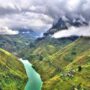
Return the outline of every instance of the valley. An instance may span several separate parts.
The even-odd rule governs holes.
[[[90,90],[90,0],[0,0],[0,90]]]
[[[4,79],[1,83],[1,89],[5,87],[6,88],[10,88],[12,90],[11,88],[13,87],[15,88],[13,90],[32,90],[38,88],[37,90],[89,90],[90,86],[90,54],[90,37],[86,37],[80,36],[82,37],[77,36],[73,36],[60,38],[56,38],[52,37],[53,33],[55,33],[63,29],[68,29],[66,25],[67,22],[62,19],[60,19],[57,23],[52,26],[48,31],[43,34],[43,37],[37,37],[37,34],[32,31],[27,31],[26,33],[24,29],[17,35],[0,35],[0,49],[1,53],[0,54],[0,61],[2,61],[4,56],[2,53],[3,52],[6,56],[4,59],[5,63],[4,61],[5,64],[2,69],[3,62],[0,67],[2,72],[5,73],[5,78],[9,76],[6,73],[6,72],[3,72],[3,68],[6,68],[7,72],[14,73],[12,75],[22,79],[23,80],[24,79],[25,81],[22,81],[23,83],[17,87],[15,86],[19,83],[13,80],[12,82],[12,79],[7,79],[10,80],[12,84],[8,87],[8,83],[6,84]],[[17,59],[17,58],[15,57],[22,58],[23,62],[22,64],[24,65],[22,69],[23,69],[24,72],[21,74],[16,76],[16,74],[17,72],[21,73],[19,70],[22,66],[21,66],[16,63]],[[68,23],[76,27],[79,27],[83,25],[89,25],[85,22],[81,23],[77,21],[73,23],[74,22],[70,21]],[[15,63],[16,68],[14,68],[12,68],[12,72],[10,71],[7,70],[9,64],[10,66],[11,67],[12,67],[10,64],[13,63]],[[3,77],[1,73],[1,81],[4,76]],[[31,71],[28,75],[29,68]],[[22,74],[24,75],[25,75],[25,77],[21,77]],[[23,60],[28,60],[27,63]],[[30,62],[32,65],[31,67],[29,64]],[[8,57],[9,59],[11,61],[8,61]],[[15,74],[13,71],[15,69]],[[39,77],[37,74],[37,73],[40,75]],[[18,69],[18,71],[16,69],[17,67]],[[18,63],[20,63],[19,60]],[[10,56],[7,55],[9,54]],[[33,83],[30,82],[32,81]],[[19,69],[18,67],[19,65]],[[28,83],[27,81],[28,79]]]
[[[75,39],[71,38],[54,39],[49,37],[45,37],[47,38],[37,40],[35,41],[34,42],[32,47],[25,48],[21,51],[18,54],[18,56],[28,59],[33,66],[32,66],[40,75],[43,82],[42,90],[63,90],[68,89],[66,90],[71,90],[76,88],[78,90],[84,89],[85,90],[89,90],[90,86],[89,78],[90,72],[89,74],[90,62],[90,56],[89,58],[90,50],[90,38],[88,37],[80,37]],[[79,70],[80,68],[80,72]]]

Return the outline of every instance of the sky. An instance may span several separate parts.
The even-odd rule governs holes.
[[[8,34],[12,35],[17,34],[20,32],[16,29],[19,28],[31,29],[35,31],[35,32],[39,32],[42,33],[49,29],[55,21],[56,22],[60,17],[65,16],[67,16],[71,18],[82,16],[85,20],[90,21],[90,0],[0,0],[0,34]],[[71,26],[69,31],[68,29],[68,34],[71,31],[72,27]],[[85,32],[83,28],[82,32]],[[60,33],[59,31],[59,35],[60,37]],[[76,33],[75,29],[74,32]],[[80,27],[78,30],[79,31]],[[55,34],[54,35],[55,37]]]

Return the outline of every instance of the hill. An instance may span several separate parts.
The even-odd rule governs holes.
[[[0,90],[24,90],[27,80],[27,78],[25,70],[23,64],[14,56],[8,52],[0,48]]]
[[[43,38],[38,38],[40,39],[36,41],[35,46],[31,52],[28,52],[28,50],[26,50],[26,53],[29,53],[27,54],[28,58],[27,59],[32,63],[36,70],[40,73],[43,78],[41,79],[46,80],[51,77],[56,73],[57,73],[57,70],[61,70],[56,66],[54,65],[56,64],[50,63],[52,62],[48,59],[51,59],[51,55],[52,56],[57,52],[59,51],[57,50],[60,50],[69,44],[73,42],[77,39],[77,37],[73,37],[67,38],[55,39],[50,37],[47,37]],[[45,65],[46,65],[46,67],[42,67]],[[47,74],[45,73],[50,72]],[[38,63],[40,64],[37,64]]]
[[[42,61],[37,60],[32,62],[37,70],[40,74],[41,75],[44,82],[43,86],[43,90],[89,90],[90,86],[90,38],[80,37],[82,38],[80,38],[74,42],[73,42],[66,46],[64,48],[59,50],[51,55],[47,55]]]
[[[18,54],[19,56],[26,59],[33,60],[34,59],[35,60],[36,59],[41,60],[47,55],[51,55],[56,52],[60,49],[64,47],[70,43],[77,39],[77,37],[66,38],[56,39],[52,38],[50,36],[46,37],[38,38],[35,40],[30,44],[28,45],[30,46],[27,46],[21,50],[20,51]]]

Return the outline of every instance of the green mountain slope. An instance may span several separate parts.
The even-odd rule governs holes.
[[[55,64],[57,65],[55,66],[59,66],[58,67],[63,69],[65,65],[68,65],[70,63],[78,56],[82,53],[89,50],[87,49],[90,49],[90,38],[79,38],[79,39],[72,43],[67,46],[53,55],[52,57],[51,55],[51,62]]]
[[[90,38],[84,38],[82,37],[80,38],[74,42],[68,45],[62,49],[59,50],[51,55],[46,55],[42,61],[36,60],[35,60],[32,62],[37,70],[40,74],[41,75],[44,82],[43,86],[43,90],[89,90],[90,86]]]
[[[0,35],[0,47],[4,49],[9,51],[10,52],[11,52],[16,55],[18,55],[19,52],[23,52],[20,50],[23,50],[25,48],[30,48],[30,44],[34,41],[33,40],[32,38],[27,36],[27,38],[25,35],[20,34],[16,35],[12,36],[14,35],[9,36],[11,35]],[[7,48],[7,46],[8,46],[8,47]]]
[[[67,46],[62,50],[57,52],[56,54],[51,57],[53,57],[51,62],[55,64],[58,68],[61,68],[61,72],[57,74],[52,78],[48,79],[50,80],[45,81],[43,90],[53,90],[51,89],[56,90],[89,90],[90,88],[90,38],[81,38],[71,44]]]
[[[0,90],[24,90],[25,84],[26,86],[27,78],[26,74],[23,64],[18,60],[17,59],[17,58],[8,52],[2,49],[0,49]]]
[[[26,50],[23,51],[29,54],[26,55],[28,56],[28,60],[30,60],[30,61],[34,66],[36,70],[40,73],[41,77],[44,77],[41,79],[45,80],[49,79],[51,77],[56,73],[57,73],[58,68],[56,68],[56,66],[51,63],[50,60],[48,60],[50,56],[51,56],[59,50],[60,50],[64,47],[74,41],[68,38],[59,39],[55,39],[50,37],[48,37],[43,39],[39,41],[38,41],[35,43],[35,47],[30,51],[32,52],[28,52],[28,50],[24,51]],[[50,72],[47,74],[45,73]],[[44,67],[45,66],[47,67]]]

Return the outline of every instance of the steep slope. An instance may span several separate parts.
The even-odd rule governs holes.
[[[52,55],[54,53],[58,51],[58,49],[60,49],[65,46],[74,41],[73,40],[73,39],[68,38],[56,39],[49,37],[45,37],[45,38],[41,40],[37,40],[35,44],[36,46],[36,47],[33,53],[36,54],[42,54],[40,55],[46,54]],[[45,56],[46,55],[44,55],[44,56]]]
[[[64,49],[57,50],[59,51],[52,53],[54,54],[49,55],[47,54],[44,58],[44,59],[40,61],[41,60],[34,60],[34,62],[32,62],[34,66],[40,74],[41,75],[44,82],[43,86],[43,90],[77,90],[75,89],[80,90],[89,90],[90,86],[90,54],[89,56],[90,52],[90,38],[80,37],[82,38],[80,38],[74,42],[73,42],[65,47],[61,47]]]
[[[70,44],[64,48],[63,48],[61,52],[61,50],[54,54],[51,58],[52,60],[50,61],[60,68],[62,68],[63,69],[65,65],[69,64],[70,63],[78,56],[82,53],[89,50],[87,49],[90,49],[90,38],[84,38],[82,37],[80,38],[74,42]]]
[[[0,35],[0,47],[4,49],[10,51],[8,52],[12,52],[13,54],[18,56],[24,58],[28,59],[30,54],[31,53],[35,50],[37,52],[39,50],[45,54],[45,53],[52,54],[56,52],[56,51],[62,47],[63,47],[68,44],[75,40],[76,39],[78,38],[76,37],[66,38],[58,39],[54,39],[48,36],[49,37],[35,39],[34,37],[33,40],[30,34],[29,36],[29,33],[21,32],[23,33],[14,36],[4,35]],[[35,56],[37,54],[36,52]],[[45,56],[44,54],[43,56]],[[44,47],[46,48],[43,48]]]
[[[50,62],[49,57],[56,53],[59,49],[60,50],[67,45],[74,41],[74,39],[68,38],[56,39],[49,37],[48,37],[41,39],[41,38],[37,41],[36,41],[34,49],[30,52],[30,51],[29,49],[29,53],[27,49],[26,52],[27,54],[28,52],[27,57],[28,55],[28,61],[29,59],[32,64],[33,64],[33,68],[34,66],[35,68],[40,74],[43,78],[41,79],[45,80],[49,79],[51,77],[56,73],[58,72],[56,71],[60,68],[56,68],[56,66]],[[45,73],[50,72],[47,74]]]
[[[56,90],[89,90],[90,88],[90,48],[89,50],[83,53],[76,57],[78,58],[74,59],[74,61],[67,65],[63,71],[58,74],[57,74],[52,78],[44,82],[44,85],[43,90],[53,90],[51,89]]]
[[[53,90],[51,89],[56,90],[89,90],[90,88],[90,38],[81,38],[79,39],[73,43],[67,46],[62,50],[57,52],[56,54],[52,56],[53,58],[51,62],[55,64],[58,68],[62,69],[60,73],[57,74],[52,78],[44,82],[45,87],[44,85],[43,90]]]
[[[23,48],[19,54],[20,56],[26,59],[34,60],[32,59],[44,60],[42,59],[48,55],[51,55],[56,52],[59,50],[57,49],[61,49],[61,48],[66,46],[68,44],[72,42],[76,39],[78,38],[76,37],[68,38],[56,39],[52,38],[49,36],[47,37],[37,38],[32,44],[31,43],[27,49],[27,47]]]
[[[8,52],[0,48],[0,90],[24,90],[27,80],[27,78],[25,70],[23,64],[18,60],[17,59],[17,58]]]

